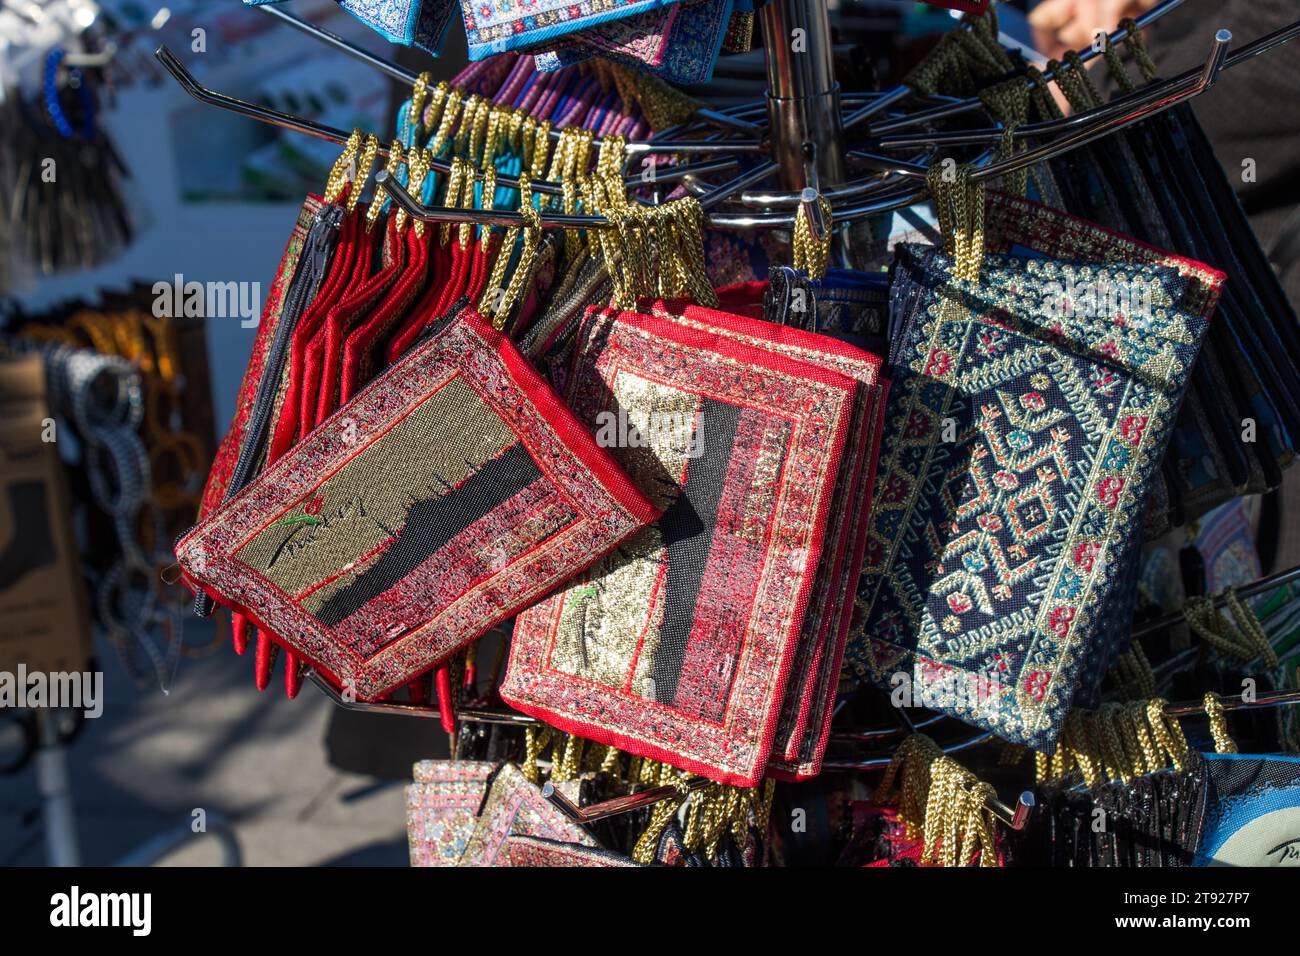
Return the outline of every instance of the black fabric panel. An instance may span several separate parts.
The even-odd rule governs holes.
[[[741,412],[738,406],[706,398],[701,405],[698,428],[701,451],[699,457],[688,460],[686,480],[683,491],[660,518],[659,525],[666,548],[667,566],[665,589],[665,609],[659,648],[655,661],[653,676],[656,701],[663,703],[672,703],[693,622],[703,573],[710,551],[717,514]]]
[[[333,627],[377,597],[413,571],[465,529],[542,477],[540,471],[521,443],[517,443],[474,473],[458,488],[436,498],[424,499],[411,506],[405,524],[395,540],[352,584],[333,595],[323,604],[317,616],[322,623]]]

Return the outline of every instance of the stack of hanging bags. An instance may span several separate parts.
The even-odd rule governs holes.
[[[378,140],[353,136],[321,196],[306,201],[267,303],[232,425],[212,471],[199,524],[176,544],[178,560],[203,612],[218,602],[235,612],[237,649],[256,637],[256,681],[263,687],[280,652],[291,696],[309,668],[347,699],[437,703],[448,731],[472,677],[474,643],[494,631],[511,637],[498,700],[535,719],[522,764],[426,765],[411,800],[460,795],[454,850],[425,841],[430,860],[619,863],[537,794],[544,726],[556,784],[578,779],[585,760],[629,783],[686,787],[689,774],[735,789],[820,774],[841,689],[873,685],[1047,756],[1100,698],[1103,679],[1129,644],[1139,552],[1148,530],[1165,526],[1197,478],[1184,461],[1207,414],[1201,347],[1222,337],[1211,321],[1229,276],[1210,266],[1063,211],[1062,170],[1038,166],[1006,193],[985,192],[963,167],[929,176],[943,244],[900,244],[889,277],[826,268],[827,249],[795,229],[796,270],[773,268],[770,281],[715,287],[706,273],[706,215],[682,192],[649,206],[624,181],[625,139],[683,120],[694,105],[666,86],[568,65],[617,44],[625,17],[592,24],[566,10],[545,28],[465,4],[474,52],[531,47],[546,53],[482,59],[450,84],[416,83],[384,162],[389,174],[426,205],[520,211],[509,228],[411,221],[377,189],[362,202],[367,177],[382,159]],[[993,865],[999,860],[978,780],[921,737],[899,751],[901,819],[912,838],[930,781],[961,795],[963,844],[949,840],[944,859]],[[700,829],[678,836],[667,803],[636,844],[639,863],[699,851]],[[736,836],[770,812],[771,789],[750,799],[716,789],[713,819],[737,822]],[[508,837],[469,808],[531,805],[539,829]],[[628,9],[677,31],[715,5],[701,2]],[[550,213],[602,215],[611,228],[560,231],[544,227]],[[1249,248],[1230,263],[1229,277],[1258,266]],[[933,860],[936,842],[898,852]],[[1234,297],[1233,322],[1252,304]]]
[[[637,129],[637,108],[573,114],[565,97],[521,90],[573,89],[577,74],[535,74],[517,59],[499,57],[444,86],[416,85],[385,163],[377,140],[353,135],[322,196],[306,201],[268,301],[232,425],[209,480],[200,523],[177,543],[177,557],[202,613],[218,602],[235,612],[237,648],[255,640],[259,687],[283,652],[287,690],[295,694],[308,667],[348,699],[438,701],[450,730],[469,645],[517,616],[501,697],[555,727],[730,784],[754,786],[769,772],[791,778],[814,775],[825,749],[859,570],[887,389],[880,357],[833,338],[761,320],[761,293],[750,286],[716,292],[704,273],[703,211],[691,198],[648,207],[630,198],[622,181],[623,139],[609,126]],[[523,223],[506,229],[411,222],[378,190],[363,203],[366,175],[380,163],[425,203],[520,209]],[[543,232],[542,213],[551,209],[602,213],[620,228],[586,235]],[[558,110],[606,131],[598,151],[591,130],[550,126]],[[558,196],[535,194],[529,183],[562,183]]]

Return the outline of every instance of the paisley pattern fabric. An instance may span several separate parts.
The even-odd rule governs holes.
[[[1193,263],[1101,265],[988,254],[978,283],[952,279],[952,261],[935,248],[901,246],[893,282],[896,357],[867,549],[847,659],[856,676],[893,690],[907,683],[913,701],[1034,748],[1051,750],[1107,610],[1122,586],[1122,568],[1222,281],[1222,274]],[[1151,307],[1139,315],[1112,315],[1066,305],[1069,290],[1096,283],[1137,285],[1150,295]]]
[[[537,837],[592,849],[599,849],[599,844],[580,826],[568,820],[514,764],[505,764],[495,776],[475,826],[457,863],[461,867],[473,867],[511,865],[507,857],[509,842],[514,837]]]
[[[475,828],[479,811],[487,792],[489,780],[498,767],[495,763],[483,761],[426,760],[416,764],[413,772],[414,782],[406,788],[406,812],[410,863],[412,867],[456,866]]]

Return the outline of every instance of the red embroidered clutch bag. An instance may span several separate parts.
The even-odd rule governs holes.
[[[656,511],[505,338],[467,309],[368,386],[179,543],[176,556],[190,585],[237,610],[338,685],[368,701],[431,669],[465,644],[552,590],[656,517]]]
[[[836,339],[795,328],[678,301],[645,303],[646,310],[692,327],[719,331],[748,345],[835,371],[860,383],[829,516],[821,558],[779,719],[770,769],[779,777],[800,779],[817,775],[829,736],[830,722],[851,616],[848,612],[862,567],[866,544],[867,524],[889,381],[880,375],[881,358]]]
[[[511,705],[569,732],[733,784],[750,786],[763,777],[825,540],[827,522],[858,390],[857,382],[839,373],[743,344],[721,331],[613,309],[589,311],[579,335],[568,391],[569,404],[663,513],[663,517],[561,591],[519,616],[501,694]]]

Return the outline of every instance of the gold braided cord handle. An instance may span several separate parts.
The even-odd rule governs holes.
[[[1036,763],[1037,780],[1041,783],[1061,779],[1077,769],[1087,787],[1093,788],[1109,780],[1127,783],[1138,777],[1163,770],[1170,766],[1177,770],[1183,770],[1189,752],[1188,745],[1177,720],[1165,713],[1167,701],[1157,698],[1127,704],[1111,703],[1094,712],[1074,711],[1066,719],[1056,752],[1049,758],[1040,755]]]
[[[1233,589],[1229,588],[1224,593],[1224,600],[1233,615],[1235,626],[1219,610],[1213,598],[1202,596],[1190,598],[1184,604],[1184,616],[1192,631],[1205,643],[1221,653],[1245,662],[1261,659],[1268,667],[1278,667],[1279,659],[1253,610],[1242,601]]]
[[[1209,728],[1215,744],[1216,753],[1223,754],[1235,754],[1239,750],[1228,732],[1226,717],[1221,698],[1215,693],[1211,691],[1205,694],[1203,702],[1204,709],[1209,719]]]
[[[365,138],[363,150],[357,168],[357,173],[350,187],[345,207],[348,214],[353,214],[359,202],[366,182],[369,178],[374,168],[378,154],[379,144],[377,137],[369,133]]]
[[[421,72],[413,85],[408,116],[409,122],[418,139],[418,132],[421,125],[424,104],[428,94],[428,86],[432,79],[431,75],[427,72]]]
[[[466,161],[456,157],[452,161],[442,202],[449,207],[453,207],[459,204],[465,181],[471,174]],[[445,222],[440,225],[439,232],[439,241],[442,246],[446,247],[451,235],[451,223]]]
[[[1133,56],[1145,81],[1149,83],[1155,80],[1158,72],[1154,61],[1147,50],[1145,44],[1145,40],[1135,19],[1130,16],[1119,21],[1119,26],[1127,32],[1125,42]]]
[[[1049,83],[1042,72],[1033,66],[1028,66],[1025,70],[1025,75],[1030,81],[1030,99],[1040,118],[1045,119],[1058,119],[1063,117],[1063,113],[1051,91]]]
[[[971,180],[972,169],[967,165],[955,165],[945,161],[932,166],[927,174],[927,185],[933,197],[941,232],[945,242],[945,249],[954,260],[954,276],[959,279],[977,281],[984,254],[985,241],[984,228],[984,210],[985,196],[983,186]]]
[[[511,258],[510,251],[520,236],[521,226],[508,227],[493,265],[492,273],[479,306],[480,314],[491,316],[494,328],[501,329],[516,303],[520,300],[525,282],[531,277],[541,236],[541,218],[532,201],[532,192],[528,175],[521,172],[519,176],[520,212],[525,221],[522,227],[523,245],[509,282],[505,286],[505,272]]]
[[[819,241],[814,235],[809,204],[803,202],[798,207],[792,239],[794,268],[803,271],[812,279],[820,279],[824,277],[829,262],[831,246],[833,239],[833,210],[829,202],[819,194],[815,200],[826,229]]]
[[[408,155],[408,189],[413,196],[420,197],[423,190],[423,185],[432,167],[433,156],[429,150],[413,148]],[[404,210],[398,209],[396,213],[396,225],[399,231],[405,228],[408,216]],[[414,227],[417,236],[424,236],[425,223],[421,221],[414,221]]]
[[[909,838],[922,840],[922,862],[937,862],[944,866],[970,866],[978,852],[981,866],[996,866],[995,824],[988,804],[995,795],[993,788],[944,753],[933,740],[922,734],[913,734],[904,740],[891,759],[876,793],[876,802],[886,804],[897,801],[899,817]],[[897,780],[900,791],[895,796],[894,787]]]
[[[326,204],[331,204],[337,201],[352,172],[354,164],[362,143],[362,132],[358,129],[354,129],[346,142],[342,152],[334,164],[328,177],[323,197]]]
[[[402,166],[406,161],[406,151],[400,141],[394,140],[390,146],[388,160],[384,168],[390,176],[396,176]],[[366,231],[371,232],[378,220],[384,204],[378,194],[373,196],[366,215]],[[383,186],[376,189],[387,195],[387,191]]]
[[[458,120],[464,110],[465,104],[461,91],[457,89],[452,89],[447,96],[442,115],[432,142],[429,148],[434,157],[440,157],[450,138]]]

